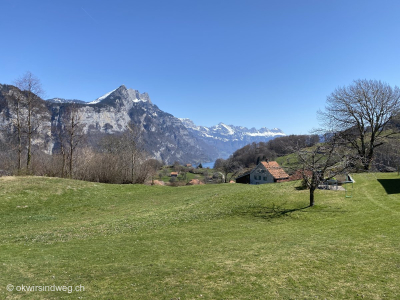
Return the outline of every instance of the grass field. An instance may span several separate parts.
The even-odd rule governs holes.
[[[308,208],[308,191],[298,189],[295,182],[255,186],[234,184],[173,187],[130,185],[111,185],[52,178],[28,177],[23,178],[5,177],[0,179],[0,299],[9,299],[363,299],[400,299],[400,178],[395,174],[356,174],[353,198],[344,198],[344,192],[316,191],[316,207]],[[79,286],[80,291],[22,291],[21,286]],[[6,289],[8,284],[13,284],[13,292]]]
[[[210,169],[202,168],[204,169],[199,169],[196,171],[201,172],[197,174],[186,171],[184,176],[181,171],[180,173],[176,179],[176,180],[181,182],[183,183],[187,183],[191,180],[194,179],[198,179],[202,181],[204,180],[204,177],[203,172],[207,172],[208,176],[212,176],[215,171],[213,170],[215,169]],[[160,172],[162,175],[163,171],[159,171],[157,175],[152,178],[155,180],[159,180],[163,181],[167,183],[170,182],[171,176],[170,178],[170,173],[176,171],[172,168],[167,168],[169,167],[165,168],[167,171],[167,175],[159,177]]]

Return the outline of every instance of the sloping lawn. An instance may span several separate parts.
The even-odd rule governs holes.
[[[297,182],[256,186],[233,184],[177,187],[129,185],[110,185],[52,178],[29,177],[21,178],[0,178],[0,299],[282,299],[400,299],[400,193],[396,193],[391,180],[398,179],[397,174],[355,174],[353,198],[344,198],[344,192],[316,191],[316,207],[308,208],[308,191],[296,189]],[[43,287],[78,287],[78,291],[41,291],[38,287]],[[26,291],[27,287],[36,287],[37,291]],[[6,290],[9,284],[13,285],[13,291]]]

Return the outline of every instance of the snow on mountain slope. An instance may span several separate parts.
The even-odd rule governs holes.
[[[45,100],[51,103],[56,103],[60,104],[65,103],[74,103],[85,104],[87,103],[81,100],[73,99],[56,98],[51,98],[53,99],[49,99]]]
[[[180,118],[181,121],[185,126],[187,128],[198,132],[198,135],[206,137],[210,137],[217,140],[243,140],[246,136],[253,137],[262,137],[269,138],[279,136],[284,136],[287,135],[277,128],[269,129],[264,127],[258,130],[254,128],[249,129],[245,127],[241,126],[227,125],[223,123],[210,127],[200,126],[195,125],[190,119],[184,118]]]
[[[152,103],[148,94],[146,93],[141,93],[140,94],[138,90],[131,89],[127,89],[124,85],[121,85],[120,87],[107,93],[93,101],[86,104],[93,105],[95,105],[101,103],[105,101],[110,97],[112,101],[115,97],[122,96],[120,95],[116,96],[114,95],[116,91],[124,90],[123,91],[123,98],[127,100],[135,103],[142,102],[147,102],[151,104],[153,104]]]
[[[88,103],[89,104],[96,104],[100,102],[106,98],[113,93],[116,89],[113,90],[107,93],[93,101]]]
[[[215,147],[217,150],[219,157],[226,158],[238,149],[250,143],[257,142],[265,142],[279,136],[285,136],[286,134],[277,128],[269,129],[265,127],[258,129],[253,128],[249,129],[245,127],[241,126],[227,125],[223,123],[210,127],[201,126],[195,125],[190,119],[184,118],[179,119],[187,129],[195,136],[201,139],[205,142]]]

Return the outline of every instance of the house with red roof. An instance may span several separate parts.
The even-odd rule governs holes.
[[[260,162],[255,168],[248,172],[243,174],[236,178],[236,183],[255,184],[261,184],[279,182],[286,181],[289,179],[289,175],[282,169],[276,161],[267,161],[265,162]]]

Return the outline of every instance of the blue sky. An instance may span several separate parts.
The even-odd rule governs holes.
[[[120,1],[61,1],[1,0],[1,12],[0,83],[9,84],[28,70],[40,78],[47,98],[58,97],[91,101],[123,84],[141,92],[148,92],[154,104],[177,117],[187,117],[199,125],[210,126],[221,122],[249,127],[281,128],[286,134],[305,134],[318,125],[316,111],[324,108],[326,97],[337,87],[351,84],[354,79],[376,79],[384,81],[393,86],[400,83],[400,1],[322,1],[301,0],[293,1],[215,0],[187,1]]]

